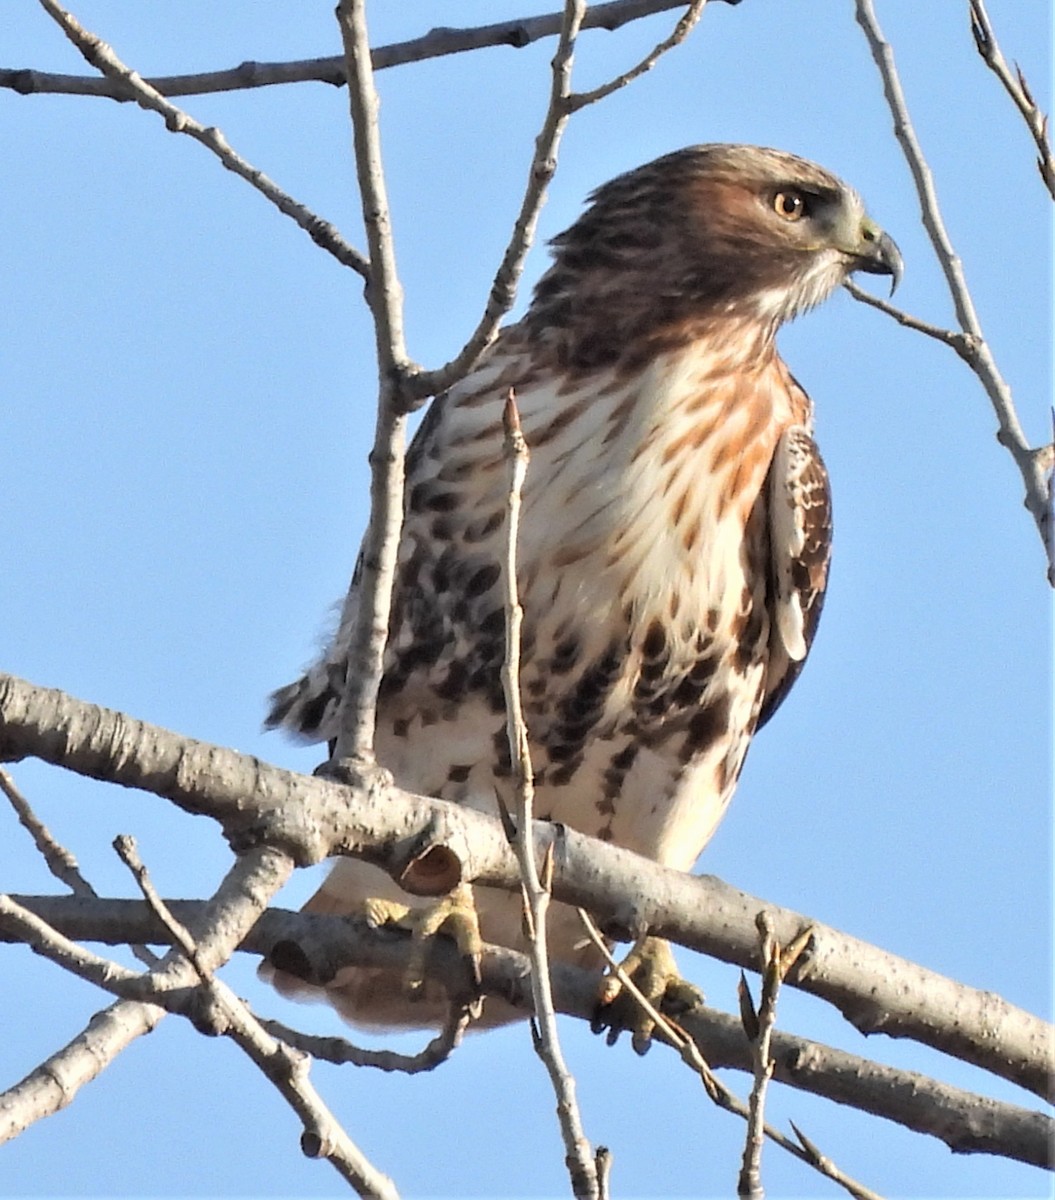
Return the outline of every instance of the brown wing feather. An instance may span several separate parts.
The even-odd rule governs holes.
[[[772,642],[763,702],[756,728],[761,728],[780,706],[803,667],[818,627],[826,590],[831,552],[832,510],[828,474],[815,442],[803,426],[794,426],[785,432],[772,463],[766,490],[770,506],[770,563],[769,604],[771,611]],[[780,634],[781,607],[793,611],[793,622],[800,626],[802,644],[798,651],[788,648]]]

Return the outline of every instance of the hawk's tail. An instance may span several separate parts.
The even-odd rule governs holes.
[[[298,680],[274,691],[269,698],[269,708],[265,723],[267,729],[281,728],[301,739],[311,742],[326,741],[335,737],[338,726],[339,709],[344,687],[344,672],[331,663],[323,661],[314,665]]]

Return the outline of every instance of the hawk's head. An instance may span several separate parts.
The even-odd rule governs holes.
[[[713,144],[679,150],[614,179],[596,191],[584,216],[553,241],[557,260],[538,285],[527,323],[536,333],[552,327],[571,333],[571,364],[587,367],[622,357],[619,346],[641,336],[654,345],[694,335],[700,324],[731,317],[757,323],[769,331],[823,300],[856,270],[892,275],[896,287],[903,263],[895,242],[868,217],[858,193],[823,168],[788,153],[754,146]]]

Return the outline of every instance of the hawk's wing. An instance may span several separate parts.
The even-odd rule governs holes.
[[[805,426],[796,424],[786,429],[779,440],[771,464],[765,490],[769,514],[771,648],[762,706],[756,729],[762,727],[779,707],[801,670],[813,640],[821,614],[827,581],[831,546],[832,516],[828,474],[815,442]]]

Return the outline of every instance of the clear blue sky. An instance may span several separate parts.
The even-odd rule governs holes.
[[[265,695],[308,661],[346,584],[365,519],[365,458],[373,423],[372,338],[358,280],[191,140],[168,134],[156,116],[100,99],[0,94],[0,259],[6,298],[0,318],[0,432],[4,469],[0,551],[0,666],[196,737],[309,771],[319,756],[259,731]],[[835,566],[818,642],[793,697],[753,747],[737,798],[700,868],[1042,1014],[1051,1014],[1050,607],[1039,543],[981,387],[954,355],[842,295],[783,334],[784,355],[813,396],[836,503]],[[744,3],[710,5],[694,37],[636,86],[573,120],[542,224],[545,237],[568,225],[593,185],[677,146],[717,139],[771,144],[815,158],[854,183],[906,257],[900,303],[928,320],[950,322],[951,309],[851,4]],[[169,1018],[60,1113],[0,1152],[0,1195],[332,1195],[342,1190],[330,1168],[299,1156],[297,1121],[231,1045],[207,1041]],[[549,44],[500,49],[384,72],[382,123],[412,355],[429,366],[446,359],[475,323],[515,209],[548,85]],[[1050,211],[1024,125],[974,53],[963,3],[878,2],[984,327],[1034,441],[1051,431]],[[357,1143],[412,1196],[566,1194],[552,1098],[524,1027],[470,1039],[446,1067],[414,1080],[318,1066],[317,1082]],[[741,1123],[711,1108],[691,1075],[662,1047],[643,1060],[563,1024],[589,1137],[614,1147],[616,1195],[723,1195],[733,1192]],[[141,73],[170,73],[338,53],[332,4],[75,1],[74,12]],[[16,777],[102,893],[134,894],[109,842],[130,831],[165,895],[208,895],[230,860],[217,831],[146,795],[109,789],[27,762]],[[344,93],[312,84],[187,100],[192,115],[221,127],[238,151],[361,245]],[[771,1117],[794,1121],[847,1170],[886,1195],[1048,1196],[1044,1174],[991,1159],[952,1157],[942,1144],[778,1088]],[[0,993],[0,1084],[13,1082],[79,1030],[105,999],[22,950],[6,950]],[[779,1013],[785,1028],[1029,1105],[1031,1098],[911,1045],[862,1038],[823,1005],[787,991]],[[1006,55],[1021,62],[1042,107],[1051,111],[1050,12],[1040,0],[988,0]],[[544,2],[374,4],[374,44],[548,8]],[[5,5],[2,65],[75,72],[88,69],[37,5]],[[588,87],[631,63],[671,26],[670,13],[618,33],[583,36],[576,82]],[[0,888],[51,891],[54,886],[11,819],[0,825]],[[227,977],[262,1008],[319,1031],[336,1029],[328,1009],[286,1006],[257,984],[247,960]],[[837,1195],[836,1191],[771,1146],[765,1160],[769,1196]],[[681,964],[718,1006],[736,1008],[733,972],[683,952]],[[305,874],[280,899],[295,908],[318,882]],[[529,260],[529,283],[547,262],[540,246]]]

